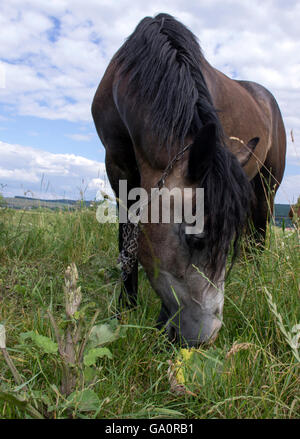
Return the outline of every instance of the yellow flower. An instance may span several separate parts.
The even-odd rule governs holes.
[[[180,353],[184,361],[186,361],[190,360],[190,359],[194,352],[194,349],[190,349],[182,348],[180,351]]]
[[[184,368],[191,358],[195,350],[194,348],[190,349],[182,348],[180,351],[180,357],[182,358],[177,358],[176,362],[175,363],[176,379],[179,384],[185,384]]]

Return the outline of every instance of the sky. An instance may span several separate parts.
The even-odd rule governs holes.
[[[294,0],[188,0],[165,0],[146,2],[142,0],[11,0],[0,3],[0,192],[5,196],[24,195],[45,198],[66,198],[79,199],[83,194],[86,199],[94,199],[99,189],[107,188],[104,163],[105,153],[93,124],[90,107],[97,87],[111,58],[143,17],[163,12],[171,14],[187,26],[197,36],[206,59],[215,67],[234,79],[244,79],[258,82],[270,90],[277,100],[283,116],[288,139],[287,162],[284,179],[276,197],[276,203],[294,203],[300,193],[300,0]]]

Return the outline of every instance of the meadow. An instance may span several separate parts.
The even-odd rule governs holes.
[[[45,209],[28,211],[5,208],[0,209],[0,322],[6,330],[6,350],[18,373],[15,377],[0,349],[0,418],[117,418],[121,419],[144,418],[298,418],[300,413],[299,376],[299,338],[300,334],[299,291],[300,260],[299,255],[299,231],[269,226],[265,251],[260,253],[255,247],[249,252],[242,243],[240,255],[227,280],[225,290],[224,324],[213,347],[200,349],[199,373],[186,380],[186,391],[175,391],[170,382],[170,360],[174,363],[180,354],[180,347],[169,342],[164,333],[157,330],[155,326],[161,302],[150,286],[143,269],[139,268],[139,296],[137,308],[123,311],[119,321],[115,319],[120,289],[120,270],[118,264],[117,224],[98,224],[94,208],[84,208],[73,211],[52,211]],[[79,325],[87,335],[82,352],[90,346],[89,356],[84,356],[84,362],[69,367],[74,378],[72,394],[64,393],[61,386],[65,370],[57,344],[56,332],[51,317],[55,320],[58,333],[62,336],[70,325],[76,329]],[[71,317],[66,318],[65,301],[66,282],[64,272],[71,263],[76,264],[82,297],[80,307]],[[98,328],[104,338],[91,344],[91,327]],[[82,338],[78,337],[77,343],[82,343]]]

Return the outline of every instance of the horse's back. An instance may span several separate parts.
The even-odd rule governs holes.
[[[276,117],[282,119],[279,107],[276,100],[270,91],[260,84],[253,81],[239,80],[235,80],[235,82],[242,86],[254,99],[259,105],[265,109],[265,113],[269,114],[269,117],[272,118]]]
[[[272,93],[263,86],[255,82],[242,80],[239,80],[238,83],[249,92],[255,100],[263,109],[265,114],[268,114],[270,122],[270,133],[271,141],[265,161],[265,166],[268,168],[272,168],[272,172],[278,181],[281,182],[285,167],[286,143],[286,134],[282,117],[278,104]]]

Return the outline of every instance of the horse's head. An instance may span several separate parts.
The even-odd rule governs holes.
[[[184,219],[180,222],[173,222],[175,210],[179,211],[175,191],[171,192],[174,196],[171,203],[171,221],[164,224],[161,220],[157,223],[150,222],[143,224],[143,231],[140,235],[139,258],[145,269],[152,285],[162,300],[163,308],[159,322],[166,324],[170,339],[177,338],[184,344],[194,346],[204,342],[214,341],[222,324],[224,282],[226,261],[232,240],[235,248],[249,213],[251,198],[251,187],[241,165],[245,165],[253,149],[258,142],[257,138],[248,143],[249,153],[244,152],[238,158],[218,142],[215,124],[207,124],[200,131],[187,151],[174,167],[165,182],[165,187],[169,189],[179,188],[179,202],[182,207],[190,204],[196,217],[197,208],[201,211],[201,206],[194,205],[199,199],[195,196],[196,188],[204,188],[203,231],[201,224],[188,224]],[[148,171],[148,189],[155,183],[156,173],[152,180]],[[184,193],[183,188],[190,188],[190,193]],[[153,198],[148,206],[154,206]]]

